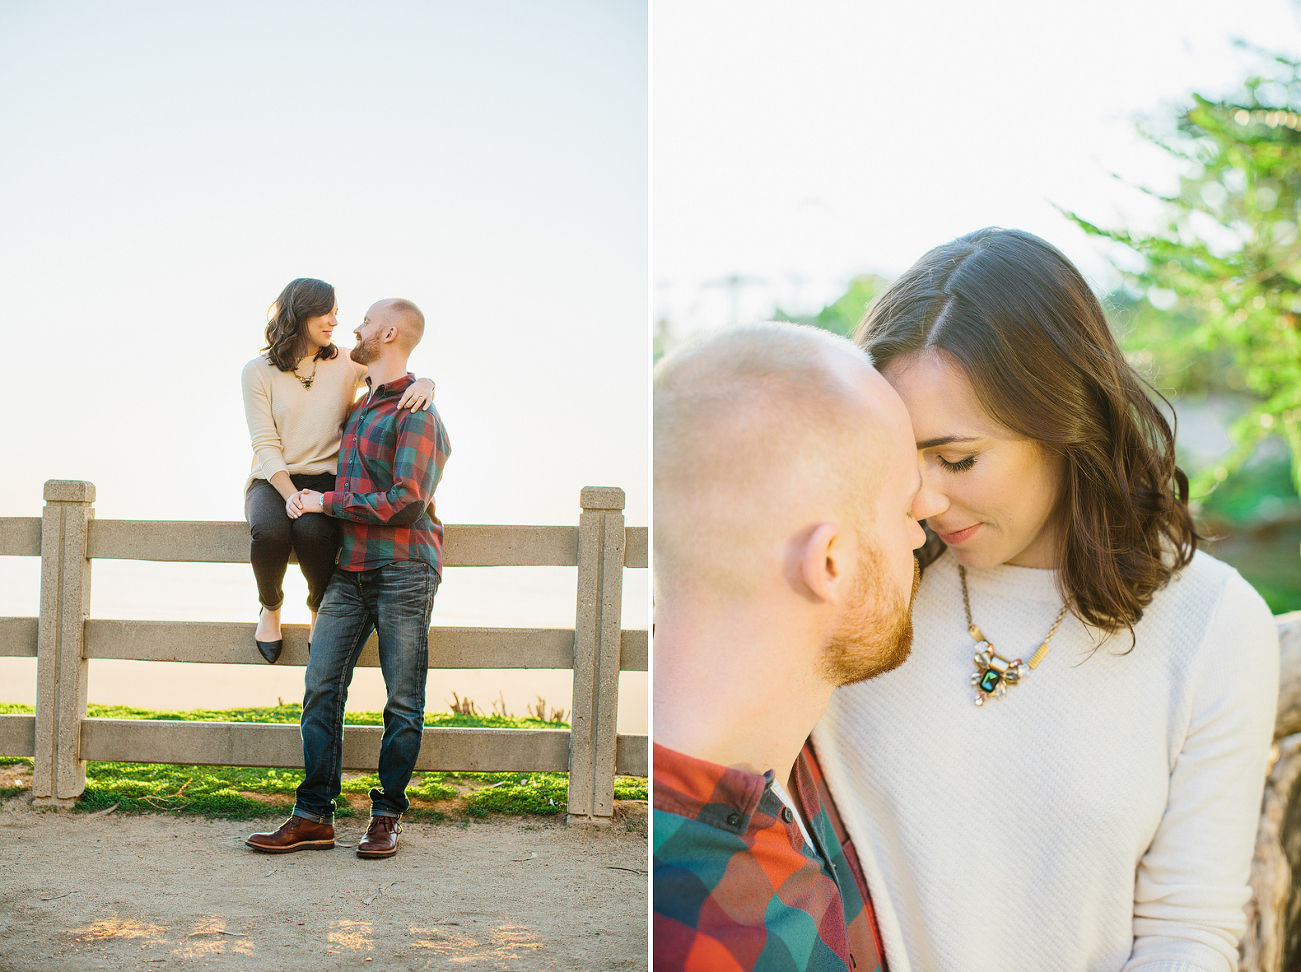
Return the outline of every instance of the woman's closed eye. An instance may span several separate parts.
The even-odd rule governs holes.
[[[937,457],[942,466],[948,471],[961,472],[968,470],[976,463],[976,456],[972,455],[965,458],[954,461],[947,460],[941,456]]]

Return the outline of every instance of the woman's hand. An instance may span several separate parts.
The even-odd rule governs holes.
[[[431,405],[434,395],[435,384],[431,378],[419,378],[410,385],[399,402],[399,408],[410,408],[414,410],[420,409],[427,410]]]
[[[301,491],[294,493],[287,498],[286,503],[286,513],[290,519],[297,519],[304,511],[301,498]]]

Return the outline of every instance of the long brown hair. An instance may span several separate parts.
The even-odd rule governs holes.
[[[1055,513],[1061,528],[1059,587],[1076,616],[1110,633],[1136,624],[1156,591],[1192,559],[1199,538],[1188,509],[1188,479],[1175,462],[1173,429],[1147,392],[1169,403],[1128,365],[1108,327],[1103,309],[1079,272],[1062,253],[1042,239],[1021,231],[988,227],[931,250],[877,298],[854,336],[882,371],[894,360],[926,350],[942,352],[962,368],[986,412],[1007,428],[1042,445],[1064,459],[1064,482]],[[918,554],[924,568],[941,554],[945,545],[928,530],[928,542]]]
[[[282,371],[294,371],[304,338],[303,325],[310,318],[330,314],[336,306],[335,287],[316,278],[296,278],[285,287],[269,309],[265,333],[266,347],[262,350],[269,362]],[[330,360],[339,352],[337,346],[330,344],[319,349],[313,357],[317,360]]]

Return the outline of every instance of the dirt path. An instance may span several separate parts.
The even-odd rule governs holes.
[[[280,818],[237,822],[177,816],[86,815],[34,809],[19,798],[0,805],[0,971],[165,970],[177,968],[426,970],[447,968],[569,972],[647,968],[647,854],[645,804],[621,805],[622,816],[609,829],[571,828],[548,818],[512,818],[405,825],[400,853],[390,860],[359,860],[350,847],[282,855],[257,854],[242,844],[247,833],[274,828]],[[337,842],[356,845],[366,822],[345,818],[336,831]]]

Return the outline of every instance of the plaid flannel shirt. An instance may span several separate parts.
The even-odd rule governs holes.
[[[803,753],[794,765],[792,798],[805,813],[815,846],[808,846],[793,815],[771,788],[772,770],[760,776],[692,758],[656,744],[654,748],[653,815],[654,819],[653,878],[654,967],[657,972],[869,972],[884,969],[875,918],[856,857],[849,859],[834,835],[834,827],[819,798],[817,782]]]
[[[346,421],[339,455],[335,490],[324,493],[323,511],[341,521],[341,544],[336,563],[339,568],[352,571],[368,570],[406,559],[425,562],[441,575],[442,525],[434,514],[433,495],[450,451],[450,442],[438,412],[432,405],[428,410],[398,409],[398,401],[415,378],[410,372],[398,380],[374,388],[354,405]]]

